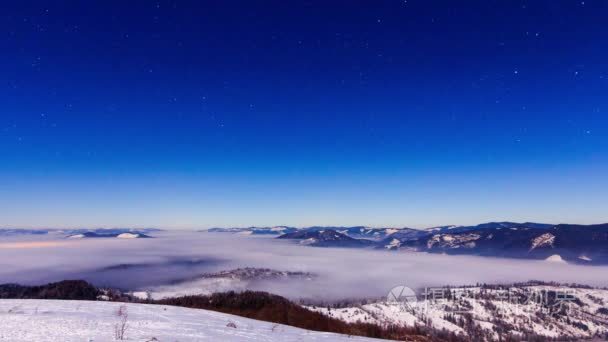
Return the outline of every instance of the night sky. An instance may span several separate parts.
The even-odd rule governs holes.
[[[262,225],[354,225],[422,227],[445,224],[469,224],[493,220],[593,223],[608,222],[608,2],[597,0],[574,1],[287,1],[82,1],[6,2],[0,5],[0,227],[148,227],[185,228]]]

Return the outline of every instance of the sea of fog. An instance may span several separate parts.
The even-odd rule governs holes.
[[[295,298],[321,298],[325,299],[375,297],[382,296],[395,286],[404,285],[414,288],[449,285],[473,285],[477,283],[509,283],[536,280],[585,284],[595,286],[608,286],[608,267],[575,265],[538,261],[466,256],[453,256],[412,252],[395,252],[380,250],[302,247],[291,241],[223,233],[189,232],[160,232],[150,239],[117,239],[113,238],[71,239],[55,235],[0,238],[0,283],[38,284],[68,279],[84,279],[98,286],[109,286],[129,290],[175,283],[205,273],[244,267],[262,267],[285,271],[301,271],[318,274],[314,280],[265,283],[263,290]]]

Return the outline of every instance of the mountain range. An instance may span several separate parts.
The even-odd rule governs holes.
[[[346,234],[330,229],[326,229],[322,230],[303,230],[284,234],[278,237],[278,239],[287,239],[300,240],[300,244],[310,245],[320,247],[368,247],[373,245],[376,243],[371,240],[360,238],[353,238]]]
[[[71,238],[111,238],[115,237],[120,238],[150,238],[149,234],[162,231],[161,229],[151,228],[136,229],[130,228],[103,228],[87,229],[83,228],[77,229],[52,229],[54,228],[36,229],[3,228],[5,229],[0,229],[0,237],[4,237],[30,235],[48,235]]]
[[[420,233],[398,233],[388,236],[378,244],[381,248],[396,250],[403,249],[452,254],[466,254],[486,256],[538,259],[547,259],[555,261],[565,261],[590,264],[599,264],[608,263],[608,224],[586,225],[561,224],[555,225],[506,223],[505,222],[467,227],[433,229]]]
[[[213,228],[203,231],[211,233],[230,233],[242,235],[260,235],[275,236],[282,240],[293,240],[300,244],[316,247],[372,248],[390,250],[403,250],[436,253],[534,259],[546,259],[552,261],[562,261],[586,264],[608,264],[608,223],[592,225],[566,224],[552,224],[529,222],[489,222],[470,226],[442,226],[423,229],[384,227],[345,226],[314,226],[301,228],[285,226],[234,228]],[[146,238],[160,229],[140,229],[116,228],[107,229],[0,229],[0,236],[31,235],[49,234],[73,238]]]
[[[523,223],[511,222],[490,222],[471,226],[443,226],[424,229],[402,228],[373,228],[360,226],[350,227],[322,227],[316,226],[304,228],[283,227],[262,228],[258,227],[246,228],[217,229],[209,231],[220,231],[244,234],[256,234],[277,235],[279,239],[294,240],[303,245],[318,247],[374,248],[392,250],[405,250],[438,253],[533,259],[547,259],[551,261],[562,261],[589,264],[608,264],[608,224],[585,225],[569,224],[551,224],[528,222]]]
[[[205,230],[201,230],[201,232],[226,233],[232,233],[244,235],[280,235],[303,232],[317,232],[329,230],[335,231],[353,238],[359,239],[380,240],[384,238],[388,235],[405,228],[376,228],[361,226],[343,227],[345,226],[314,226],[302,228],[283,226],[276,226],[272,227],[257,227],[235,228],[212,228]]]

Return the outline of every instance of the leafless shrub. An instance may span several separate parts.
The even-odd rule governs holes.
[[[126,305],[121,305],[117,311],[116,314],[119,320],[115,325],[114,329],[115,337],[116,340],[124,340],[125,338],[125,334],[128,327],[128,314]]]

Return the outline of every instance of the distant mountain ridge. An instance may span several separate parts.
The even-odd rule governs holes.
[[[438,253],[490,256],[517,258],[560,260],[571,262],[590,264],[603,264],[608,263],[608,224],[588,225],[575,225],[567,224],[549,225],[530,223],[506,223],[492,223],[466,227],[432,229],[426,234],[401,236],[397,234],[389,236],[379,243],[379,247],[394,250],[405,249]]]
[[[373,228],[361,226],[347,227],[326,227],[316,226],[303,228],[285,227],[261,228],[257,227],[247,228],[217,229],[208,231],[275,235],[280,239],[296,240],[299,244],[318,247],[374,248],[392,250],[407,250],[437,253],[519,258],[572,262],[586,264],[608,264],[608,224],[587,225],[565,224],[550,224],[530,222],[519,223],[515,222],[489,222],[470,226],[443,226],[424,229],[400,228]]]
[[[596,261],[602,263],[608,262],[608,224],[588,225],[577,225],[563,224],[555,225],[506,223],[492,223],[475,226],[444,229],[428,230],[428,234],[422,234],[413,238],[408,237],[402,238],[398,235],[392,235],[383,240],[380,245],[387,249],[399,249],[404,248],[422,251],[453,254],[472,254],[477,255],[540,259],[545,259],[558,254],[565,260],[586,263],[592,263]]]
[[[66,237],[70,239],[91,238],[111,238],[128,239],[151,238],[151,236],[138,232],[128,231],[130,232],[87,232],[75,234]]]
[[[353,238],[361,239],[380,240],[393,233],[402,229],[412,229],[410,228],[392,228],[357,226],[345,227],[347,226],[314,226],[301,228],[285,226],[276,226],[272,227],[256,227],[234,228],[212,228],[205,230],[200,230],[200,232],[223,233],[231,233],[245,235],[277,235],[275,236],[305,231],[309,232],[330,230],[335,231]]]
[[[374,245],[373,241],[365,239],[357,239],[331,229],[324,229],[322,230],[306,230],[289,233],[279,236],[278,239],[282,239],[299,240],[299,244],[321,247],[368,247]]]
[[[528,222],[523,223],[509,222],[504,222],[491,222],[470,226],[462,226],[454,225],[440,226],[421,229],[406,227],[379,227],[357,226],[318,226],[300,227],[284,226],[262,227],[218,227],[201,230],[198,232],[231,233],[236,233],[246,235],[279,235],[304,231],[315,231],[332,230],[349,236],[353,238],[363,238],[373,240],[378,240],[395,233],[408,234],[412,233],[417,234],[432,232],[459,232],[477,229],[492,228],[522,228],[547,229],[556,225],[551,224]]]
[[[283,226],[277,226],[273,227],[257,227],[235,228],[222,228],[220,227],[216,228],[212,228],[205,230],[199,230],[199,232],[227,233],[236,233],[246,235],[278,235],[293,232],[298,230],[298,228]]]
[[[161,229],[153,228],[144,228],[140,229],[130,228],[102,228],[88,229],[84,228],[74,229],[58,229],[52,228],[32,229],[6,228],[4,229],[0,229],[0,237],[9,236],[38,235],[54,235],[75,238],[115,237],[126,238],[143,238],[150,237],[149,234],[162,231]]]
[[[275,236],[281,239],[298,241],[299,244],[320,247],[373,248],[391,250],[406,250],[439,253],[532,259],[587,264],[608,264],[608,223],[592,225],[566,224],[551,224],[531,222],[507,222],[491,222],[468,226],[441,226],[424,229],[402,228],[391,228],[356,226],[349,227],[333,226],[328,227],[316,226],[301,228],[285,226],[234,228],[212,228],[203,232]],[[74,229],[70,230],[50,229],[0,229],[0,237],[6,236],[52,234],[56,234],[74,238],[97,238],[101,237],[124,238],[146,238],[150,232],[161,231],[157,229],[139,229],[118,228],[114,229]]]
[[[522,228],[543,229],[547,229],[552,227],[556,225],[551,224],[528,222],[520,223],[504,221],[505,222],[491,222],[470,226],[446,226],[434,227],[426,229],[427,230],[435,232],[458,232],[465,231],[482,229],[513,228]]]

